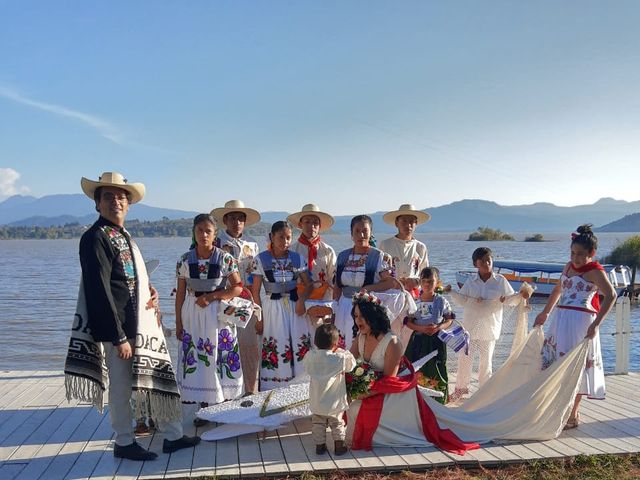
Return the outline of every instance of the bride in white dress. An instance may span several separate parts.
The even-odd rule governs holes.
[[[353,314],[359,333],[350,350],[357,359],[368,363],[383,376],[372,385],[372,395],[362,400],[353,401],[349,408],[347,437],[354,449],[370,449],[377,446],[410,447],[433,445],[441,449],[460,454],[491,440],[547,440],[559,436],[570,414],[572,401],[579,387],[581,374],[589,347],[589,340],[585,340],[546,370],[541,371],[541,348],[544,336],[540,327],[531,331],[525,342],[507,361],[499,371],[460,408],[449,408],[422,394],[417,385],[412,367],[402,356],[402,345],[390,329],[388,316],[380,302],[374,295],[364,293],[354,298]]]
[[[352,314],[359,331],[350,351],[360,360],[370,364],[375,371],[382,373],[382,378],[376,382],[376,390],[377,394],[365,399],[352,402],[348,411],[348,435],[354,449],[369,449],[375,445],[406,447],[434,444],[446,450],[458,453],[474,448],[478,448],[478,444],[465,444],[449,430],[440,429],[433,413],[427,405],[417,386],[413,370],[407,362],[401,362],[404,348],[398,337],[391,332],[390,323],[385,308],[373,294],[364,293],[355,296]],[[408,368],[398,377],[401,363]]]

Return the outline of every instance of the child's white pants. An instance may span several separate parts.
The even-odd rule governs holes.
[[[328,423],[331,430],[333,440],[345,441],[346,427],[343,418],[343,411],[338,414],[332,415],[322,415],[312,414],[312,437],[316,445],[326,444],[326,428]]]

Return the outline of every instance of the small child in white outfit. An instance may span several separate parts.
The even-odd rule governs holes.
[[[346,428],[343,415],[348,406],[345,377],[345,373],[352,371],[356,365],[356,360],[350,352],[338,348],[339,336],[339,330],[332,324],[322,324],[316,330],[314,340],[315,348],[309,351],[303,360],[305,370],[310,375],[310,409],[312,413],[312,436],[316,446],[316,454],[323,454],[327,451],[326,444],[326,425],[329,424],[334,442],[334,450],[336,455],[341,455],[347,452],[345,442]]]

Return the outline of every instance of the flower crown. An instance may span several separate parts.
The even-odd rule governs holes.
[[[353,295],[352,300],[352,305],[360,302],[370,302],[381,306],[381,300],[372,293],[366,291],[357,292],[357,293]]]

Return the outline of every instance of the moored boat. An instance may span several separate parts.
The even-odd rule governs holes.
[[[558,282],[566,263],[558,262],[543,262],[521,261],[494,260],[493,265],[496,272],[502,274],[509,282],[515,291],[519,291],[522,283],[526,282],[535,287],[534,296],[543,297],[549,296],[555,286]],[[627,288],[630,282],[631,269],[627,266],[606,264],[602,266],[619,296]],[[459,289],[464,283],[476,271],[458,271],[455,276]]]

